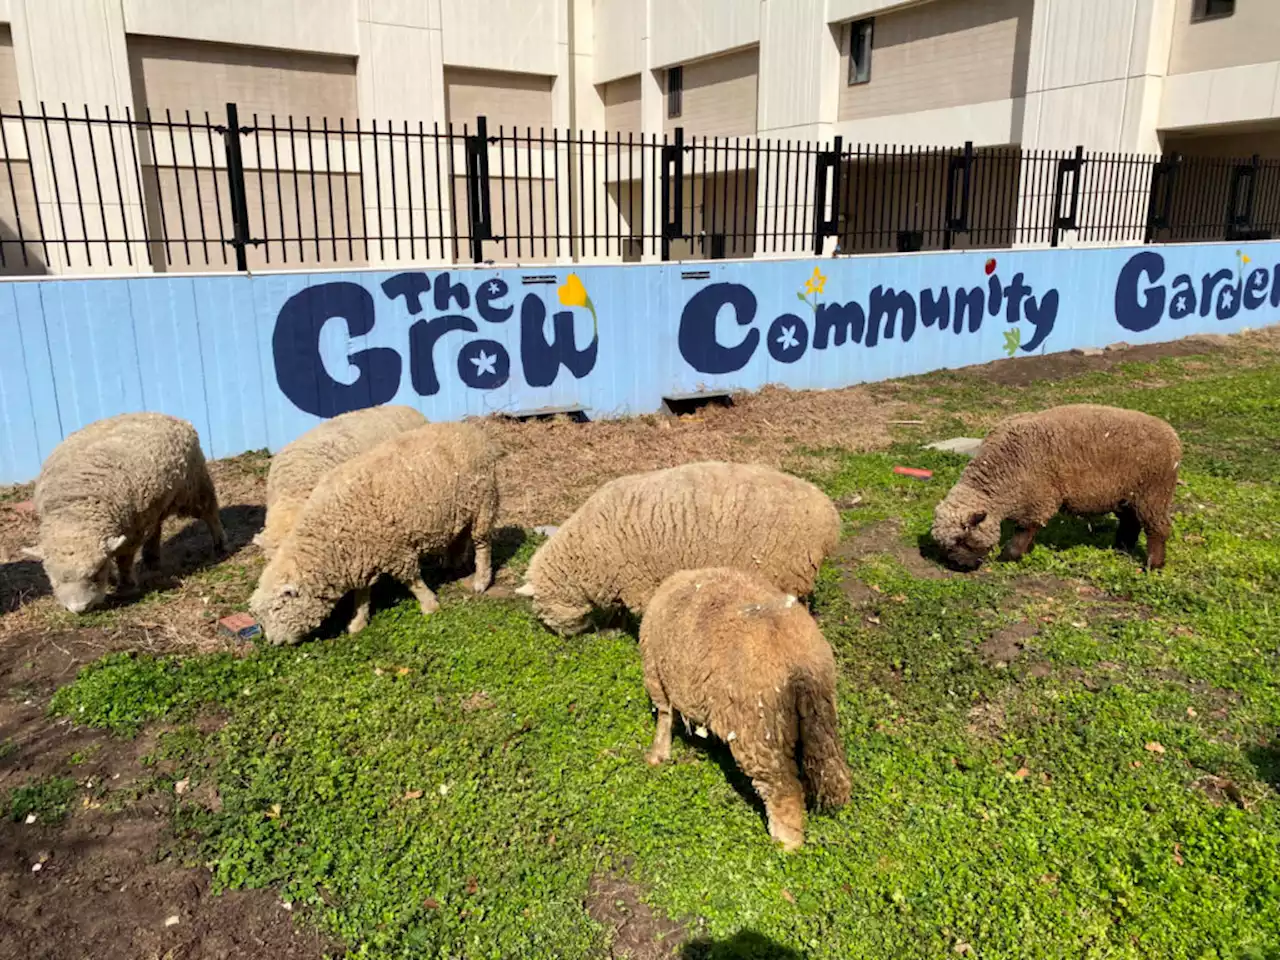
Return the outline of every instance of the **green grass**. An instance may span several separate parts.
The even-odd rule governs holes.
[[[815,449],[808,469],[834,497],[862,496],[844,515],[849,538],[894,521],[884,552],[823,569],[815,604],[840,666],[840,721],[854,782],[853,801],[838,814],[813,817],[804,849],[786,856],[771,846],[755,805],[736,790],[725,752],[677,740],[674,763],[654,771],[641,760],[653,727],[634,639],[616,630],[563,641],[544,631],[523,603],[447,595],[441,612],[425,620],[409,600],[379,613],[365,632],[237,658],[107,657],[55,696],[55,711],[126,735],[159,718],[178,725],[162,747],[177,777],[217,782],[219,813],[182,800],[175,823],[222,887],[273,887],[361,957],[600,957],[604,934],[582,907],[593,872],[625,871],[655,910],[684,921],[705,943],[688,956],[908,958],[975,957],[1280,958],[1280,609],[1280,365],[1198,369],[1168,360],[1050,385],[982,392],[960,374],[910,380],[901,389],[931,399],[930,439],[944,423],[989,412],[993,395],[1018,408],[1083,398],[1143,408],[1173,421],[1188,447],[1168,568],[1153,576],[1110,548],[1115,523],[1058,518],[1023,563],[940,580],[912,575],[933,508],[965,461],[908,445],[869,455]],[[1003,628],[1027,622],[1037,631],[1012,663],[994,662],[983,646]],[[206,735],[187,723],[206,703],[220,706],[226,725]],[[930,483],[893,476],[891,466],[905,462],[936,471]],[[845,590],[856,579],[866,599],[854,605]]]
[[[8,795],[5,806],[10,820],[23,823],[33,815],[39,823],[52,824],[59,822],[65,817],[76,788],[75,782],[65,778],[51,777],[15,787]]]

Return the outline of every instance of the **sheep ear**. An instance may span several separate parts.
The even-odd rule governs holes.
[[[976,512],[970,516],[967,522],[967,526],[972,527],[976,527],[987,519],[988,514],[985,512]]]
[[[104,539],[103,544],[104,548],[108,554],[113,554],[124,544],[127,539],[125,535],[121,534],[110,537]]]
[[[532,582],[528,582],[515,589],[514,593],[519,596],[532,598],[536,596],[536,589]]]
[[[40,561],[44,561],[44,555],[39,547],[31,546],[22,547],[22,553],[33,559]]]

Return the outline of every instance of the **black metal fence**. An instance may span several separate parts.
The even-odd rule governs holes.
[[[81,110],[27,112],[20,103],[16,113],[0,113],[0,272],[11,274],[148,265],[159,271],[413,262],[684,259],[1056,245],[1071,235],[1080,243],[1149,242],[1265,238],[1280,230],[1280,160],[973,147],[888,147],[740,137],[651,136],[489,127],[482,116],[474,124],[368,123],[239,115],[233,103],[222,117]]]

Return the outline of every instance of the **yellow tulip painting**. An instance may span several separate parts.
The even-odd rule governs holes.
[[[598,336],[598,324],[596,311],[589,295],[581,280],[576,273],[570,273],[567,277],[565,283],[558,287],[558,296],[561,304],[568,307],[584,307],[591,312],[593,319],[593,337]]]
[[[816,313],[818,296],[824,292],[825,284],[828,278],[815,266],[812,276],[806,281],[804,292],[797,292],[797,298],[811,307]],[[811,302],[809,296],[814,297]]]

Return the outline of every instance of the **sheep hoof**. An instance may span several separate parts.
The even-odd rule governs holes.
[[[492,577],[480,578],[478,577],[473,580],[472,589],[477,594],[483,594],[492,584]]]
[[[645,754],[645,759],[648,765],[653,766],[660,766],[668,759],[666,755],[652,751],[650,751]]]
[[[368,618],[361,617],[351,620],[347,626],[346,631],[349,634],[355,634],[361,631],[368,626]]]

